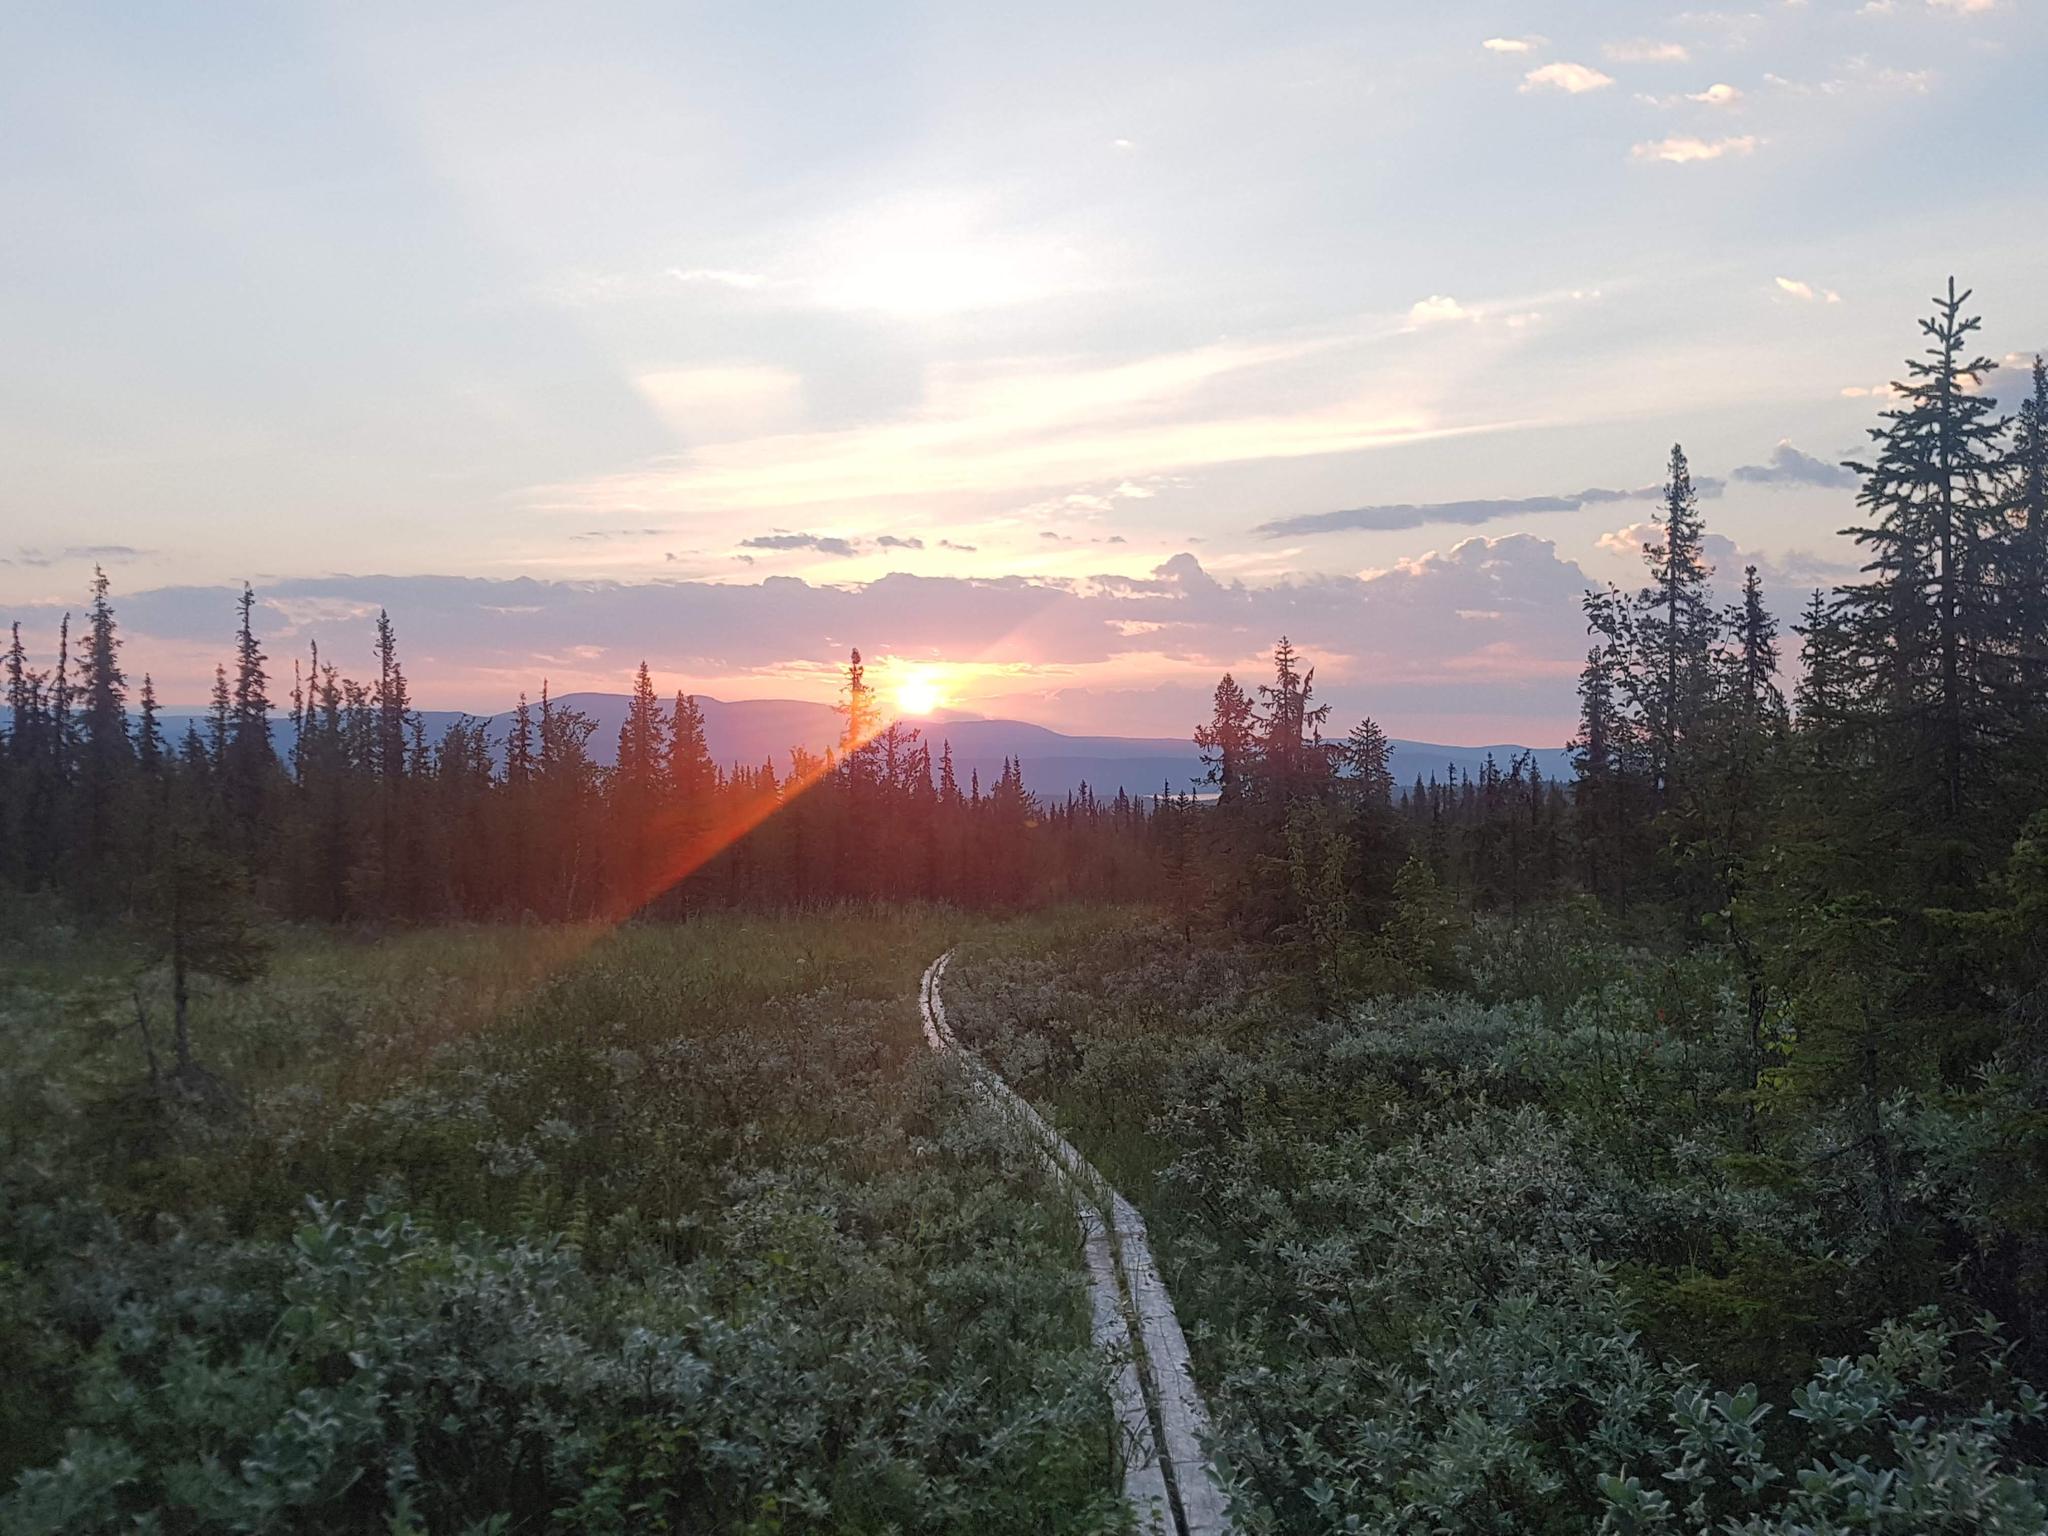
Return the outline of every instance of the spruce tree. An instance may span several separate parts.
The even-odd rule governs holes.
[[[253,629],[254,590],[246,584],[238,601],[239,619],[236,646],[236,669],[223,762],[223,794],[240,852],[251,853],[259,843],[269,786],[278,766],[272,744],[266,659]]]
[[[135,760],[126,718],[126,679],[119,662],[120,641],[109,596],[109,582],[102,568],[96,566],[89,612],[89,632],[80,667],[80,690],[82,697],[79,787],[86,869],[76,883],[98,900],[102,888],[118,878],[121,804]]]
[[[378,662],[378,677],[371,697],[376,719],[373,771],[388,782],[403,779],[406,769],[408,729],[412,708],[407,682],[398,656],[394,627],[386,610],[380,609],[376,624],[375,652]]]
[[[625,718],[621,725],[615,761],[617,782],[623,787],[642,794],[651,793],[656,783],[661,744],[667,733],[665,720],[653,686],[647,663],[643,660],[639,665]]]
[[[1330,715],[1330,705],[1313,705],[1315,667],[1304,668],[1288,637],[1282,635],[1273,652],[1274,682],[1257,689],[1263,705],[1255,723],[1259,780],[1264,792],[1283,806],[1306,795],[1316,795],[1327,785],[1333,757],[1324,747],[1320,731]]]
[[[2008,597],[2012,610],[2018,656],[2018,686],[2031,718],[2027,722],[2037,746],[2048,727],[2048,361],[2038,354],[2032,362],[2030,391],[2017,410],[2009,462],[2009,514],[2017,547]]]
[[[1234,807],[1244,794],[1251,769],[1255,746],[1253,702],[1227,671],[1215,687],[1211,720],[1197,728],[1194,739],[1205,766],[1205,783],[1217,786],[1219,807]]]
[[[1393,795],[1393,781],[1390,766],[1390,750],[1386,735],[1369,716],[1352,729],[1341,748],[1341,755],[1354,794],[1362,805],[1376,809],[1391,809]]]
[[[210,766],[216,778],[223,772],[227,759],[233,713],[231,693],[224,664],[217,663],[207,717],[206,751]]]
[[[1892,388],[1901,403],[1883,413],[1883,425],[1869,431],[1877,453],[1849,466],[1863,478],[1857,501],[1869,521],[1846,531],[1866,551],[1868,580],[1843,590],[1850,642],[1861,671],[1877,685],[1874,722],[1889,745],[1898,793],[1953,827],[1964,822],[1986,797],[1987,753],[2003,731],[2014,703],[2006,676],[2011,637],[1998,591],[2011,565],[2012,537],[1995,481],[1999,431],[1994,402],[1979,387],[1997,365],[1970,350],[1981,321],[1963,312],[1970,295],[1951,281],[1920,325],[1929,346]]]
[[[165,761],[166,747],[159,721],[160,710],[151,675],[145,672],[140,691],[139,712],[134,748],[138,763],[144,775],[153,778],[161,772]]]
[[[1640,654],[1632,681],[1644,719],[1651,756],[1649,766],[1651,788],[1661,803],[1680,771],[1685,741],[1704,704],[1716,625],[1709,589],[1710,572],[1703,557],[1704,527],[1683,446],[1672,445],[1660,519],[1662,539],[1643,548],[1652,581],[1638,594],[1634,630]]]

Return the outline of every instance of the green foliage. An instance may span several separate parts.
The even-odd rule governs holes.
[[[1142,1204],[1195,1352],[1242,1523],[1248,1531],[1790,1531],[2038,1529],[2048,1488],[2039,1403],[1989,1324],[1955,1325],[1993,1300],[2031,1325],[2040,1301],[1998,1287],[2027,1261],[2014,1253],[1964,1274],[1927,1261],[1960,1223],[1987,1245],[2016,1241],[2028,1147],[2017,1121],[2034,1087],[2008,1073],[1966,1095],[1882,1101],[1890,1195],[1862,1147],[1858,1098],[1774,1095],[1758,1117],[1749,1093],[1747,996],[1735,955],[1622,948],[1597,913],[1561,908],[1523,925],[1480,924],[1444,977],[1465,989],[1369,999],[1329,1016],[1301,1008],[1288,966],[1255,949],[1190,951],[1163,933],[1129,925],[1087,940],[1061,931],[1041,954],[977,945],[951,973],[953,1021]]]
[[[20,968],[3,1049],[42,1078],[0,1182],[0,1340],[11,1360],[0,1403],[0,1528],[12,1531],[912,1530],[1117,1530],[1124,1520],[1103,1364],[1092,1351],[1072,1220],[1036,1165],[921,1045],[912,1008],[916,960],[940,942],[917,914],[840,914],[805,922],[701,922],[679,930],[429,933],[375,947],[298,936],[279,945],[271,973],[241,988],[201,987],[192,1003],[213,1063],[246,1092],[247,1114],[229,1123],[169,1100],[141,1139],[108,1138],[103,1106],[138,1067],[125,1039],[65,1066],[59,1043],[120,1004],[94,963],[72,978]]]

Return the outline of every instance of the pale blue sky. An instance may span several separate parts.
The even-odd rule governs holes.
[[[1628,573],[1627,548],[1650,503],[1576,496],[1653,482],[1674,437],[1725,488],[1709,523],[1785,592],[1838,574],[1849,493],[1779,444],[1830,465],[1858,442],[1907,350],[1926,299],[1951,269],[1976,286],[1994,356],[2048,346],[2048,27],[2035,0],[1766,0],[1718,15],[1642,4],[1201,6],[50,6],[9,15],[0,64],[0,600],[38,626],[79,595],[100,550],[132,613],[133,657],[187,696],[214,654],[213,588],[251,578],[270,596],[274,652],[321,634],[352,656],[364,608],[382,600],[434,647],[414,662],[429,703],[493,708],[543,670],[576,686],[619,685],[644,650],[663,678],[727,695],[813,692],[844,643],[936,666],[959,702],[1074,725],[1178,730],[1189,699],[1283,623],[1318,645],[1337,697],[1411,735],[1554,734],[1568,718],[1577,636],[1569,590]],[[616,612],[717,611],[720,623],[606,622],[568,582],[732,584],[711,603],[693,584],[623,595]],[[985,634],[1001,576],[1040,618]],[[491,639],[467,617],[504,608],[531,621]],[[914,623],[886,572],[924,577]]]

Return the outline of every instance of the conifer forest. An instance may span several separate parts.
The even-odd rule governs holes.
[[[118,589],[99,571],[50,652],[11,632],[0,785],[0,1531],[51,1532],[837,1532],[2044,1533],[2048,1513],[2048,367],[1998,395],[1972,294],[1951,282],[1933,304],[1840,495],[1860,574],[1807,592],[1715,567],[1686,451],[1673,446],[1638,585],[1588,590],[1571,776],[1520,755],[1398,782],[1383,729],[1321,701],[1314,658],[1277,636],[1263,676],[1222,676],[1190,734],[1206,773],[1149,793],[1035,792],[1020,762],[963,782],[945,726],[892,711],[852,652],[833,749],[718,762],[695,697],[660,695],[642,663],[615,745],[537,676],[502,723],[424,724],[393,612],[361,658],[266,641],[253,588],[222,621],[211,707],[175,726],[124,635]]]

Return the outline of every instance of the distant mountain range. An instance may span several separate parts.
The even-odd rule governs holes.
[[[1087,783],[1099,796],[1153,794],[1165,787],[1176,793],[1198,786],[1203,770],[1192,742],[1184,739],[1069,735],[1021,721],[942,714],[914,722],[937,754],[940,742],[951,741],[957,775],[964,786],[974,772],[985,785],[994,782],[1006,757],[1019,759],[1027,788],[1042,796],[1061,797]],[[779,775],[788,770],[790,749],[799,745],[819,754],[839,740],[842,720],[830,705],[798,700],[723,701],[698,694],[711,755],[720,765],[774,763]],[[1571,778],[1570,755],[1562,748],[1526,748],[1518,745],[1462,746],[1391,740],[1393,778],[1404,787],[1433,774],[1441,779],[1460,771],[1476,776],[1490,754],[1504,768],[1515,755],[1528,751],[1547,778]],[[579,692],[558,697],[557,704],[580,711],[597,723],[589,745],[594,759],[610,763],[629,701],[625,695]],[[423,711],[430,741],[463,716],[454,711]],[[174,713],[163,716],[166,735],[181,740],[188,723],[204,724],[201,714]],[[511,718],[508,712],[484,718],[500,748]],[[290,722],[278,722],[279,749],[289,746]]]

